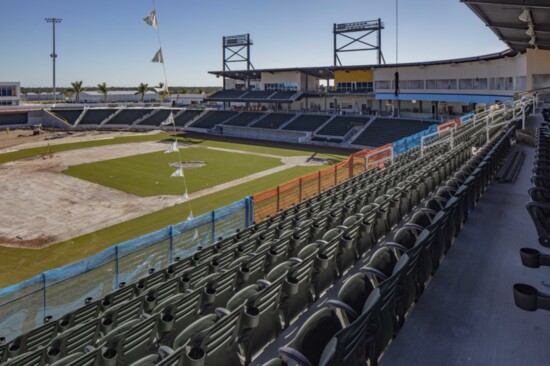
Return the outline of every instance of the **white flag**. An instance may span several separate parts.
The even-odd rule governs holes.
[[[171,125],[175,123],[174,116],[173,118],[173,113],[171,112],[169,116],[166,120],[161,123],[161,125],[165,126],[167,125]]]
[[[182,168],[178,168],[171,176],[172,177],[184,177],[183,169]]]
[[[178,152],[178,147],[177,142],[173,142],[168,149],[164,152],[165,154],[170,153]]]
[[[189,196],[187,190],[186,190],[183,196],[183,202],[187,202],[189,200]]]
[[[190,220],[194,219],[194,217],[192,212],[191,210],[187,220],[189,221]]]
[[[192,241],[198,240],[197,239],[199,238],[199,234],[197,229],[196,228]]]
[[[163,58],[162,49],[159,49],[152,60],[151,61],[151,62],[156,63],[164,63]]]
[[[158,29],[156,13],[154,9],[150,14],[150,15],[144,18],[143,20],[149,25],[156,29]]]

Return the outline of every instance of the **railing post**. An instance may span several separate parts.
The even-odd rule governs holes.
[[[276,208],[276,213],[278,213],[280,209],[280,186],[277,186],[277,199],[276,203],[277,201]]]
[[[522,107],[522,129],[525,129],[526,125],[526,111],[525,104],[523,104]]]
[[[116,289],[118,288],[120,283],[119,280],[119,249],[117,244],[115,247],[115,284],[114,289]]]
[[[44,320],[46,317],[46,308],[47,304],[46,291],[46,275],[47,274],[43,273],[40,275],[42,276],[43,288],[43,314],[42,319]]]
[[[318,173],[318,194],[322,193],[321,192],[321,170],[319,170]]]
[[[451,150],[455,149],[454,148],[454,129],[451,129]]]
[[[172,263],[173,259],[173,226],[169,226],[169,263]]]
[[[299,179],[299,203],[303,202],[302,201],[302,185],[303,181],[301,176]]]
[[[215,243],[216,238],[215,229],[216,231],[215,224],[215,210],[214,210],[212,211],[211,212],[211,228],[212,226],[211,235],[211,242],[212,244]]]

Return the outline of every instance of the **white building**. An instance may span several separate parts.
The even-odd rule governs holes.
[[[19,105],[21,99],[20,88],[20,82],[0,82],[0,106],[15,106]]]
[[[136,90],[118,90],[114,91],[108,91],[106,100],[104,94],[98,91],[84,91],[80,93],[80,103],[141,103],[141,94],[138,94]],[[155,102],[159,102],[160,98],[159,94],[153,91],[147,91],[144,96],[143,102],[148,103]],[[70,97],[74,100],[75,96]]]
[[[190,106],[199,105],[203,104],[205,97],[206,97],[204,93],[200,94],[171,94],[170,97],[171,103],[175,106],[182,106],[186,107]]]

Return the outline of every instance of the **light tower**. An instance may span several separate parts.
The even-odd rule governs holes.
[[[60,18],[45,18],[46,23],[52,23],[53,31],[53,50],[51,55],[49,56],[52,58],[53,66],[53,97],[54,105],[56,102],[56,61],[57,55],[55,49],[55,23],[59,23],[63,20]]]

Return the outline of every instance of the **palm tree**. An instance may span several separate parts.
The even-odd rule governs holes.
[[[98,88],[101,93],[103,94],[104,98],[104,102],[108,101],[107,100],[108,91],[109,89],[106,83],[104,82],[102,83],[97,85]]]
[[[141,100],[142,104],[144,102],[144,98],[145,94],[146,93],[148,88],[148,84],[144,83],[140,83],[140,85],[138,86],[136,94],[140,94],[141,96]]]
[[[78,103],[80,102],[80,94],[84,89],[82,86],[83,81],[74,81],[76,82],[71,82],[71,87],[72,85],[71,91],[75,93],[75,102]]]

